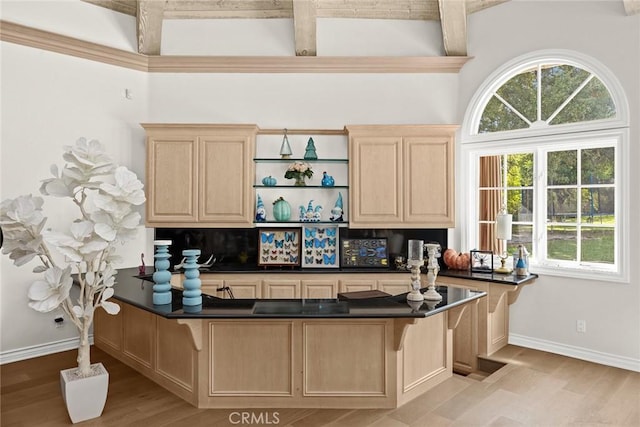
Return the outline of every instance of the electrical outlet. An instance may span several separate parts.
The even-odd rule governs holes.
[[[64,322],[64,317],[60,315],[58,315],[54,317],[54,321],[55,325],[56,328],[60,328],[64,327],[65,323]]]
[[[577,320],[576,323],[576,331],[579,333],[586,333],[586,320]]]

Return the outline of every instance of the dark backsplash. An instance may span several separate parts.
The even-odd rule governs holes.
[[[260,228],[240,229],[194,228],[155,228],[155,238],[172,240],[172,244],[169,249],[172,255],[170,260],[172,268],[182,260],[182,249],[200,249],[202,253],[199,259],[199,263],[204,263],[212,254],[216,259],[216,265],[243,270],[256,270],[258,262],[258,241]],[[389,250],[389,265],[393,267],[395,256],[407,256],[407,241],[413,239],[440,243],[443,249],[447,248],[447,229],[357,229],[339,228],[340,238],[386,238]]]

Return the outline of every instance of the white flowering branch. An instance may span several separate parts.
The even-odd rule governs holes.
[[[36,257],[43,263],[32,270],[36,273],[44,273],[43,280],[36,280],[28,290],[29,307],[40,312],[49,312],[60,307],[81,332],[78,360],[81,375],[89,375],[90,370],[88,334],[96,308],[101,307],[109,314],[118,314],[120,306],[107,300],[114,295],[115,271],[111,264],[116,260],[114,244],[134,238],[141,216],[133,210],[133,206],[140,205],[145,201],[143,186],[134,173],[122,166],[116,167],[98,141],[81,138],[72,146],[65,146],[63,158],[67,163],[60,172],[56,164],[51,167],[52,178],[43,181],[40,190],[41,194],[59,197],[69,197],[80,210],[81,217],[72,222],[67,233],[44,230],[46,219],[42,213],[43,199],[29,195],[3,201],[0,205],[0,223],[5,239],[3,253],[8,254],[16,266],[22,266]],[[48,246],[54,247],[65,259],[66,266],[62,268],[56,262]],[[74,276],[79,284],[79,296],[76,302],[72,301],[70,294]]]

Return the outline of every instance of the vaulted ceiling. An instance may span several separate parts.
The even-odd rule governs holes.
[[[286,18],[293,19],[296,56],[316,56],[316,18],[400,19],[409,20],[432,20],[440,22],[445,52],[447,56],[467,56],[467,15],[483,9],[501,4],[509,0],[83,0],[83,1],[137,17],[137,30],[138,52],[147,55],[160,55],[162,28],[164,19],[230,19],[234,18],[251,19]],[[626,13],[630,15],[640,13],[640,0],[622,0]]]

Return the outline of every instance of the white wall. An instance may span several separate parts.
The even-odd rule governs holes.
[[[50,177],[49,166],[54,163],[62,166],[62,145],[73,145],[79,137],[100,140],[117,163],[127,166],[144,179],[145,152],[144,147],[144,131],[138,124],[147,118],[147,74],[7,43],[0,43],[1,68],[0,97],[1,116],[0,167],[0,200],[30,193],[37,195],[41,180]],[[76,347],[77,329],[70,323],[56,330],[53,320],[55,313],[43,314],[27,308],[27,288],[38,277],[30,271],[37,264],[34,260],[26,266],[15,267],[4,254],[0,259],[0,308],[1,336],[0,346],[2,362],[25,358],[45,352]],[[78,217],[77,209],[65,200],[46,196],[44,210],[49,219],[46,226],[59,230],[67,229],[71,220]],[[136,240],[118,249],[125,260],[119,267],[138,266],[141,251],[150,255],[152,232],[141,226]],[[132,89],[133,99],[124,99],[124,88]]]
[[[631,283],[616,283],[543,276],[532,285],[524,287],[517,302],[511,308],[510,324],[511,342],[640,370],[640,257],[637,247],[640,237],[640,226],[637,213],[640,208],[640,169],[636,167],[640,154],[640,140],[638,119],[640,115],[640,15],[625,16],[622,2],[571,1],[563,2],[512,1],[498,7],[490,8],[470,16],[468,23],[469,39],[469,55],[475,57],[463,69],[460,76],[459,120],[463,119],[465,110],[475,92],[493,71],[512,59],[532,51],[547,49],[568,49],[590,56],[608,67],[621,83],[628,99],[630,111],[631,199],[627,202],[631,213],[630,228],[626,233],[631,242]],[[576,333],[576,319],[584,319],[587,323],[587,333]],[[463,215],[465,207],[458,203],[458,214]],[[458,189],[465,183],[457,181]]]

